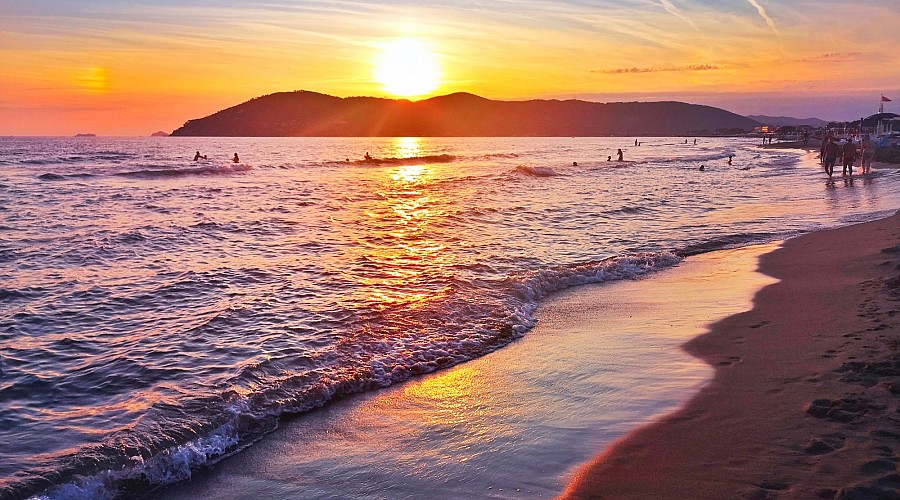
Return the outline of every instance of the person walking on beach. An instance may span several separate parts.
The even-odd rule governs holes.
[[[617,149],[617,160],[615,161],[622,162],[623,160],[623,153],[622,149]]]
[[[824,149],[824,164],[825,170],[829,178],[831,178],[833,174],[835,164],[841,148],[835,143],[833,137],[829,136]]]
[[[825,160],[825,156],[826,146],[828,142],[828,138],[827,136],[822,138],[822,140],[820,144],[820,164],[824,164]]]
[[[875,144],[871,139],[869,134],[865,135],[861,144],[861,167],[863,175],[871,172],[871,164],[874,159],[875,153]]]
[[[843,145],[842,150],[842,164],[843,166],[842,175],[848,175],[852,176],[853,172],[853,167],[857,154],[857,149],[852,140],[847,140],[846,144]]]

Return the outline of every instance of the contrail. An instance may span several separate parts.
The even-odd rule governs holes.
[[[694,23],[688,18],[684,15],[672,4],[670,0],[660,0],[660,2],[667,12],[681,19],[686,22],[696,31],[700,31]]]
[[[750,4],[756,8],[759,14],[766,22],[776,35],[779,34],[776,26],[774,21],[767,13],[764,7],[756,0],[747,0]]]

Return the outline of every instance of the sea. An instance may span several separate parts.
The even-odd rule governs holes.
[[[616,137],[598,138],[207,138],[3,137],[0,148],[0,498],[111,498],[140,496],[180,481],[259,442],[286,419],[484,356],[530,334],[539,304],[551,294],[583,285],[641,278],[649,282],[689,256],[789,238],[799,234],[886,217],[900,208],[900,169],[882,167],[865,176],[826,178],[812,152],[762,148],[755,138]],[[835,248],[835,260],[854,251]]]

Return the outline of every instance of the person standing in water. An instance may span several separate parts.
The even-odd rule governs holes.
[[[234,153],[234,155],[232,161],[235,163],[239,163],[240,161],[237,153]]]
[[[855,162],[857,154],[857,150],[856,146],[851,139],[848,139],[846,144],[843,145],[842,152],[842,160],[843,170],[842,175],[853,175],[853,166]]]
[[[840,146],[834,142],[834,138],[829,135],[824,151],[825,158],[824,163],[825,170],[829,178],[832,177],[835,164],[840,150]]]
[[[620,162],[623,161],[623,153],[622,149],[617,149],[617,160],[615,160]]]
[[[829,143],[828,138],[827,136],[822,138],[822,140],[820,144],[820,163],[824,164],[825,160],[826,145]]]
[[[876,146],[869,135],[865,135],[861,143],[862,154],[861,163],[862,174],[868,174],[871,170],[871,164],[874,159]]]

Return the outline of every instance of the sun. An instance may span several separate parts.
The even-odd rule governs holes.
[[[413,39],[402,39],[384,45],[375,62],[374,78],[388,93],[401,97],[412,97],[425,95],[433,91],[440,85],[441,71],[437,55],[421,42]]]

